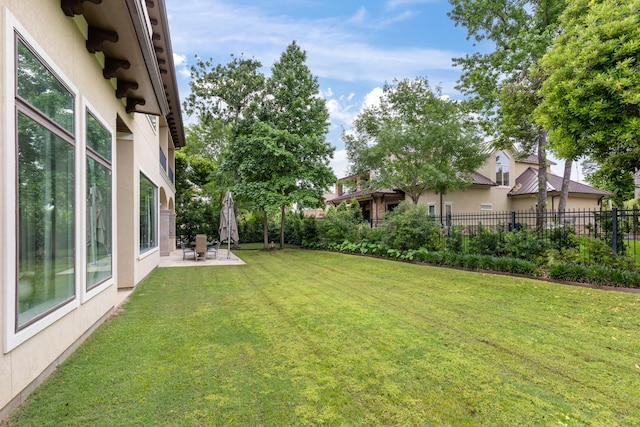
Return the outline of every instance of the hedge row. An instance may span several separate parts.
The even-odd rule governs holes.
[[[534,277],[546,276],[552,279],[596,285],[632,288],[640,288],[640,273],[636,271],[631,271],[598,265],[589,266],[572,263],[559,263],[549,266],[547,271],[541,269],[533,262],[517,258],[497,257],[485,255],[467,254],[460,254],[452,252],[430,251],[424,248],[405,250],[394,249],[382,244],[364,241],[355,243],[346,240],[339,244],[334,243],[309,245],[310,248],[323,249],[347,253],[379,256],[407,261],[428,263],[433,265],[464,268],[476,271],[480,270],[524,275]]]

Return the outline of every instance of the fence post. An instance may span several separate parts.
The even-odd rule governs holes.
[[[617,254],[618,252],[618,235],[617,231],[618,225],[618,212],[616,207],[613,207],[612,210],[612,248],[614,253]]]
[[[516,229],[516,213],[517,212],[513,211],[511,213],[511,224],[509,228],[511,230],[515,231]]]

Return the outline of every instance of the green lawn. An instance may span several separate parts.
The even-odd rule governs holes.
[[[489,426],[560,425],[632,426],[640,424],[640,294],[595,290],[512,277],[467,272],[317,251],[286,250],[282,251],[237,251],[248,265],[159,269],[136,290],[120,314],[98,330],[29,400],[25,407],[14,414],[11,425],[50,426],[275,426],[310,425],[370,426],[481,425]]]

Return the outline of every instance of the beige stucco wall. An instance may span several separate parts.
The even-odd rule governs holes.
[[[64,81],[75,89],[81,102],[78,114],[83,114],[87,106],[116,136],[116,119],[119,115],[135,135],[132,141],[117,140],[113,146],[112,172],[115,185],[113,189],[113,260],[114,280],[93,294],[83,295],[83,278],[77,281],[77,295],[66,314],[54,321],[48,320],[49,325],[10,349],[4,345],[6,333],[5,287],[16,285],[7,279],[7,262],[15,262],[15,258],[7,249],[7,227],[15,227],[6,216],[6,209],[0,208],[0,275],[2,282],[0,293],[0,334],[2,349],[0,353],[0,420],[13,408],[24,391],[30,392],[33,386],[41,381],[66,353],[86,337],[87,333],[106,318],[116,304],[118,283],[122,282],[127,287],[135,286],[159,264],[159,251],[155,250],[145,256],[139,256],[138,227],[139,206],[138,177],[141,170],[159,187],[163,187],[172,204],[175,197],[174,190],[160,173],[158,154],[159,138],[144,114],[126,114],[122,100],[115,98],[113,82],[105,80],[102,75],[102,68],[95,56],[87,52],[84,38],[77,24],[79,18],[72,19],[65,16],[58,1],[26,0],[0,0],[0,78],[2,126],[0,152],[1,165],[15,161],[6,157],[6,146],[16,143],[13,139],[7,140],[5,130],[15,125],[6,122],[6,103],[12,101],[6,87],[5,57],[14,53],[5,51],[7,36],[7,10],[24,29],[25,36],[60,74]],[[0,200],[5,200],[6,193],[16,191],[2,182],[0,186]],[[76,162],[81,163],[80,150],[76,150]]]
[[[492,204],[492,211],[505,211],[509,209],[509,201],[506,196],[510,189],[506,187],[476,186],[472,186],[466,189],[444,194],[442,200],[444,204],[451,204],[453,213],[468,212],[481,212],[481,204]],[[436,213],[440,214],[440,195],[431,192],[421,195],[418,203],[427,205],[431,204],[435,204],[436,208]]]

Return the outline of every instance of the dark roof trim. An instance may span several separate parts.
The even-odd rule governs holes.
[[[157,7],[159,15],[159,22],[154,25],[152,21],[152,27],[159,26],[162,33],[159,42],[163,42],[164,50],[164,54],[162,60],[166,62],[165,67],[167,73],[161,73],[162,78],[166,92],[169,111],[167,115],[167,121],[170,128],[175,147],[184,147],[186,144],[178,87],[175,70],[172,47],[166,9],[164,0],[156,0]],[[157,62],[160,64],[160,57]]]
[[[140,8],[144,6],[137,0],[126,0],[126,2],[132,22],[145,63],[146,67],[160,110],[161,115],[166,116],[169,112],[169,107],[166,99],[163,82],[160,73],[154,47],[147,29],[147,23],[145,19],[145,12]]]

